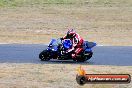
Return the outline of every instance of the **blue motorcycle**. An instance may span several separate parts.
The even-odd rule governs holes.
[[[84,62],[90,59],[91,58],[93,54],[92,49],[95,45],[96,47],[96,43],[92,42],[84,41],[83,47],[83,51],[78,55],[77,54],[76,59],[73,59],[71,56],[71,54],[74,52],[68,52],[68,53],[66,52],[67,50],[72,48],[72,43],[70,39],[63,39],[65,40],[57,39],[52,39],[50,43],[47,48],[48,49],[43,50],[39,55],[40,60],[43,61],[49,61],[51,59],[66,60],[71,59],[78,62]]]

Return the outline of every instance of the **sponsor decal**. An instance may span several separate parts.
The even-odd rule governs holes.
[[[79,85],[83,85],[87,83],[88,84],[95,84],[93,83],[100,84],[101,83],[105,84],[109,83],[107,84],[113,84],[111,83],[118,84],[127,84],[131,82],[131,76],[128,74],[87,74],[83,68],[81,68],[81,65],[78,70],[78,74],[76,76],[76,80]]]

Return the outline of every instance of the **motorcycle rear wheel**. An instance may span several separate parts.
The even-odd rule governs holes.
[[[88,60],[92,57],[93,53],[94,52],[90,52],[86,54],[90,54],[88,55],[84,55],[87,53],[84,54],[79,57],[77,57],[75,61],[80,62],[84,62]]]
[[[94,52],[90,52],[89,55],[84,55],[84,57],[86,61],[90,59],[92,57],[93,53]]]

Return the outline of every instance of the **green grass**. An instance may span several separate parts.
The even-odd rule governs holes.
[[[46,4],[64,4],[68,5],[69,4],[75,4],[73,5],[78,4],[76,5],[80,4],[82,5],[97,6],[132,6],[132,0],[0,0],[0,7],[10,7],[25,6],[37,6],[35,5],[44,6]]]

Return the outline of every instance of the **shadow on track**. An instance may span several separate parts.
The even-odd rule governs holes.
[[[45,64],[74,64],[87,65],[92,65],[94,63],[90,61],[84,62],[76,62],[72,60],[51,60],[49,61],[43,61],[40,63]]]

